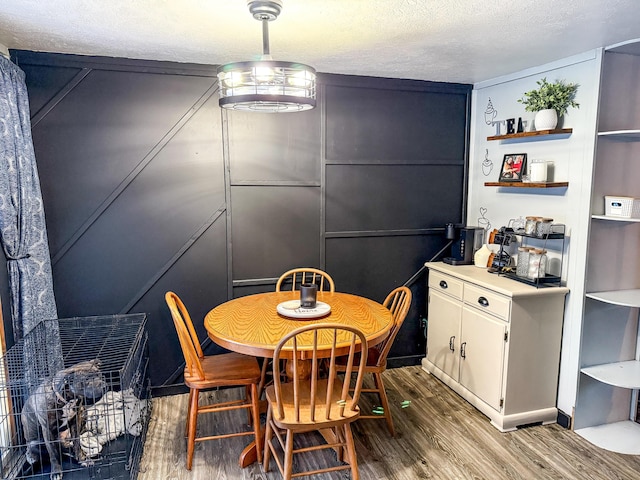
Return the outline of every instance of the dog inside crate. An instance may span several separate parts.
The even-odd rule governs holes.
[[[31,465],[42,463],[41,445],[45,447],[51,467],[51,479],[62,478],[62,471],[60,451],[57,444],[69,455],[83,466],[92,464],[90,458],[81,447],[80,438],[86,426],[85,413],[88,405],[100,399],[107,389],[107,384],[100,370],[99,359],[79,363],[58,372],[51,378],[45,379],[27,399],[21,413],[22,426],[26,445],[26,460]]]
[[[150,410],[149,394],[143,380],[146,376],[146,333],[140,336],[142,323],[132,322],[124,316],[88,317],[95,321],[90,323],[87,318],[80,319],[60,320],[60,334],[65,367],[47,376],[39,375],[39,382],[34,386],[32,377],[28,382],[19,372],[34,366],[38,371],[42,365],[33,365],[34,353],[28,351],[40,342],[31,340],[12,347],[3,360],[2,365],[8,381],[0,391],[6,394],[5,402],[0,401],[1,423],[10,430],[9,441],[0,445],[0,472],[5,479],[39,478],[57,480],[64,478],[135,478],[137,468],[133,445],[129,438],[141,437],[138,443],[143,442]],[[3,408],[10,414],[4,415]]]

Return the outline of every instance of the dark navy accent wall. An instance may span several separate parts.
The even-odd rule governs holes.
[[[443,246],[442,228],[445,223],[461,221],[464,216],[470,90],[468,86],[405,80],[379,79],[367,77],[330,76],[325,79],[324,100],[326,116],[325,157],[325,215],[326,265],[328,271],[335,272],[334,279],[341,289],[382,301],[389,291],[405,282]],[[426,310],[425,283],[423,279],[411,286],[414,298],[411,309],[390,353],[390,364],[414,364],[424,353],[426,347],[420,321]]]
[[[338,289],[382,301],[388,292],[408,280],[443,244],[443,223],[464,221],[469,114],[471,87],[466,85],[323,74],[319,76],[318,108],[308,112],[282,115],[223,112],[218,106],[215,66],[208,66],[12,51],[12,58],[25,72],[30,97],[33,135],[49,232],[56,298],[60,317],[141,312],[149,313],[150,374],[154,387],[179,382],[182,359],[174,328],[163,297],[167,289],[176,291],[188,307],[202,341],[207,344],[202,319],[209,309],[233,297],[272,290],[279,274],[294,266],[317,266],[330,272]],[[426,311],[423,280],[413,284],[414,304],[390,356],[400,363],[416,363],[425,353],[419,319]],[[4,279],[0,291],[6,309],[8,301]],[[223,352],[218,346],[208,344],[207,353]]]

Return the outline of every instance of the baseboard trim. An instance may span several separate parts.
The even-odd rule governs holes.
[[[151,393],[154,398],[188,393],[190,389],[183,384],[173,384],[171,385],[165,385],[152,387]]]
[[[426,356],[422,355],[413,355],[409,356],[397,357],[387,359],[387,368],[397,368],[407,366],[421,365],[422,359]]]
[[[572,419],[572,417],[568,414],[560,410],[558,410],[557,421],[557,423],[561,426],[566,429],[571,429]]]

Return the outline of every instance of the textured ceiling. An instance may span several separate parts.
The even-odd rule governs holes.
[[[640,0],[285,0],[280,18],[270,24],[271,53],[274,59],[307,63],[322,72],[469,83],[478,82],[587,51],[640,37]],[[262,51],[261,25],[249,13],[245,0],[0,0],[0,44],[12,49],[210,64],[256,59]]]

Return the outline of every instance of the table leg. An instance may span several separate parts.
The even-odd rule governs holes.
[[[258,458],[257,451],[257,446],[255,440],[254,440],[245,447],[241,453],[239,459],[239,467],[244,468],[256,462]],[[260,437],[261,435],[263,446],[264,444],[265,428],[260,427]]]
[[[302,379],[306,379],[310,378],[312,366],[312,360],[303,360],[297,359],[297,368],[298,378]],[[286,374],[289,380],[294,379],[293,360],[286,360],[285,370]]]
[[[241,468],[245,468],[257,461],[257,446],[255,441],[253,441],[244,448],[240,455],[239,461],[239,465]]]

